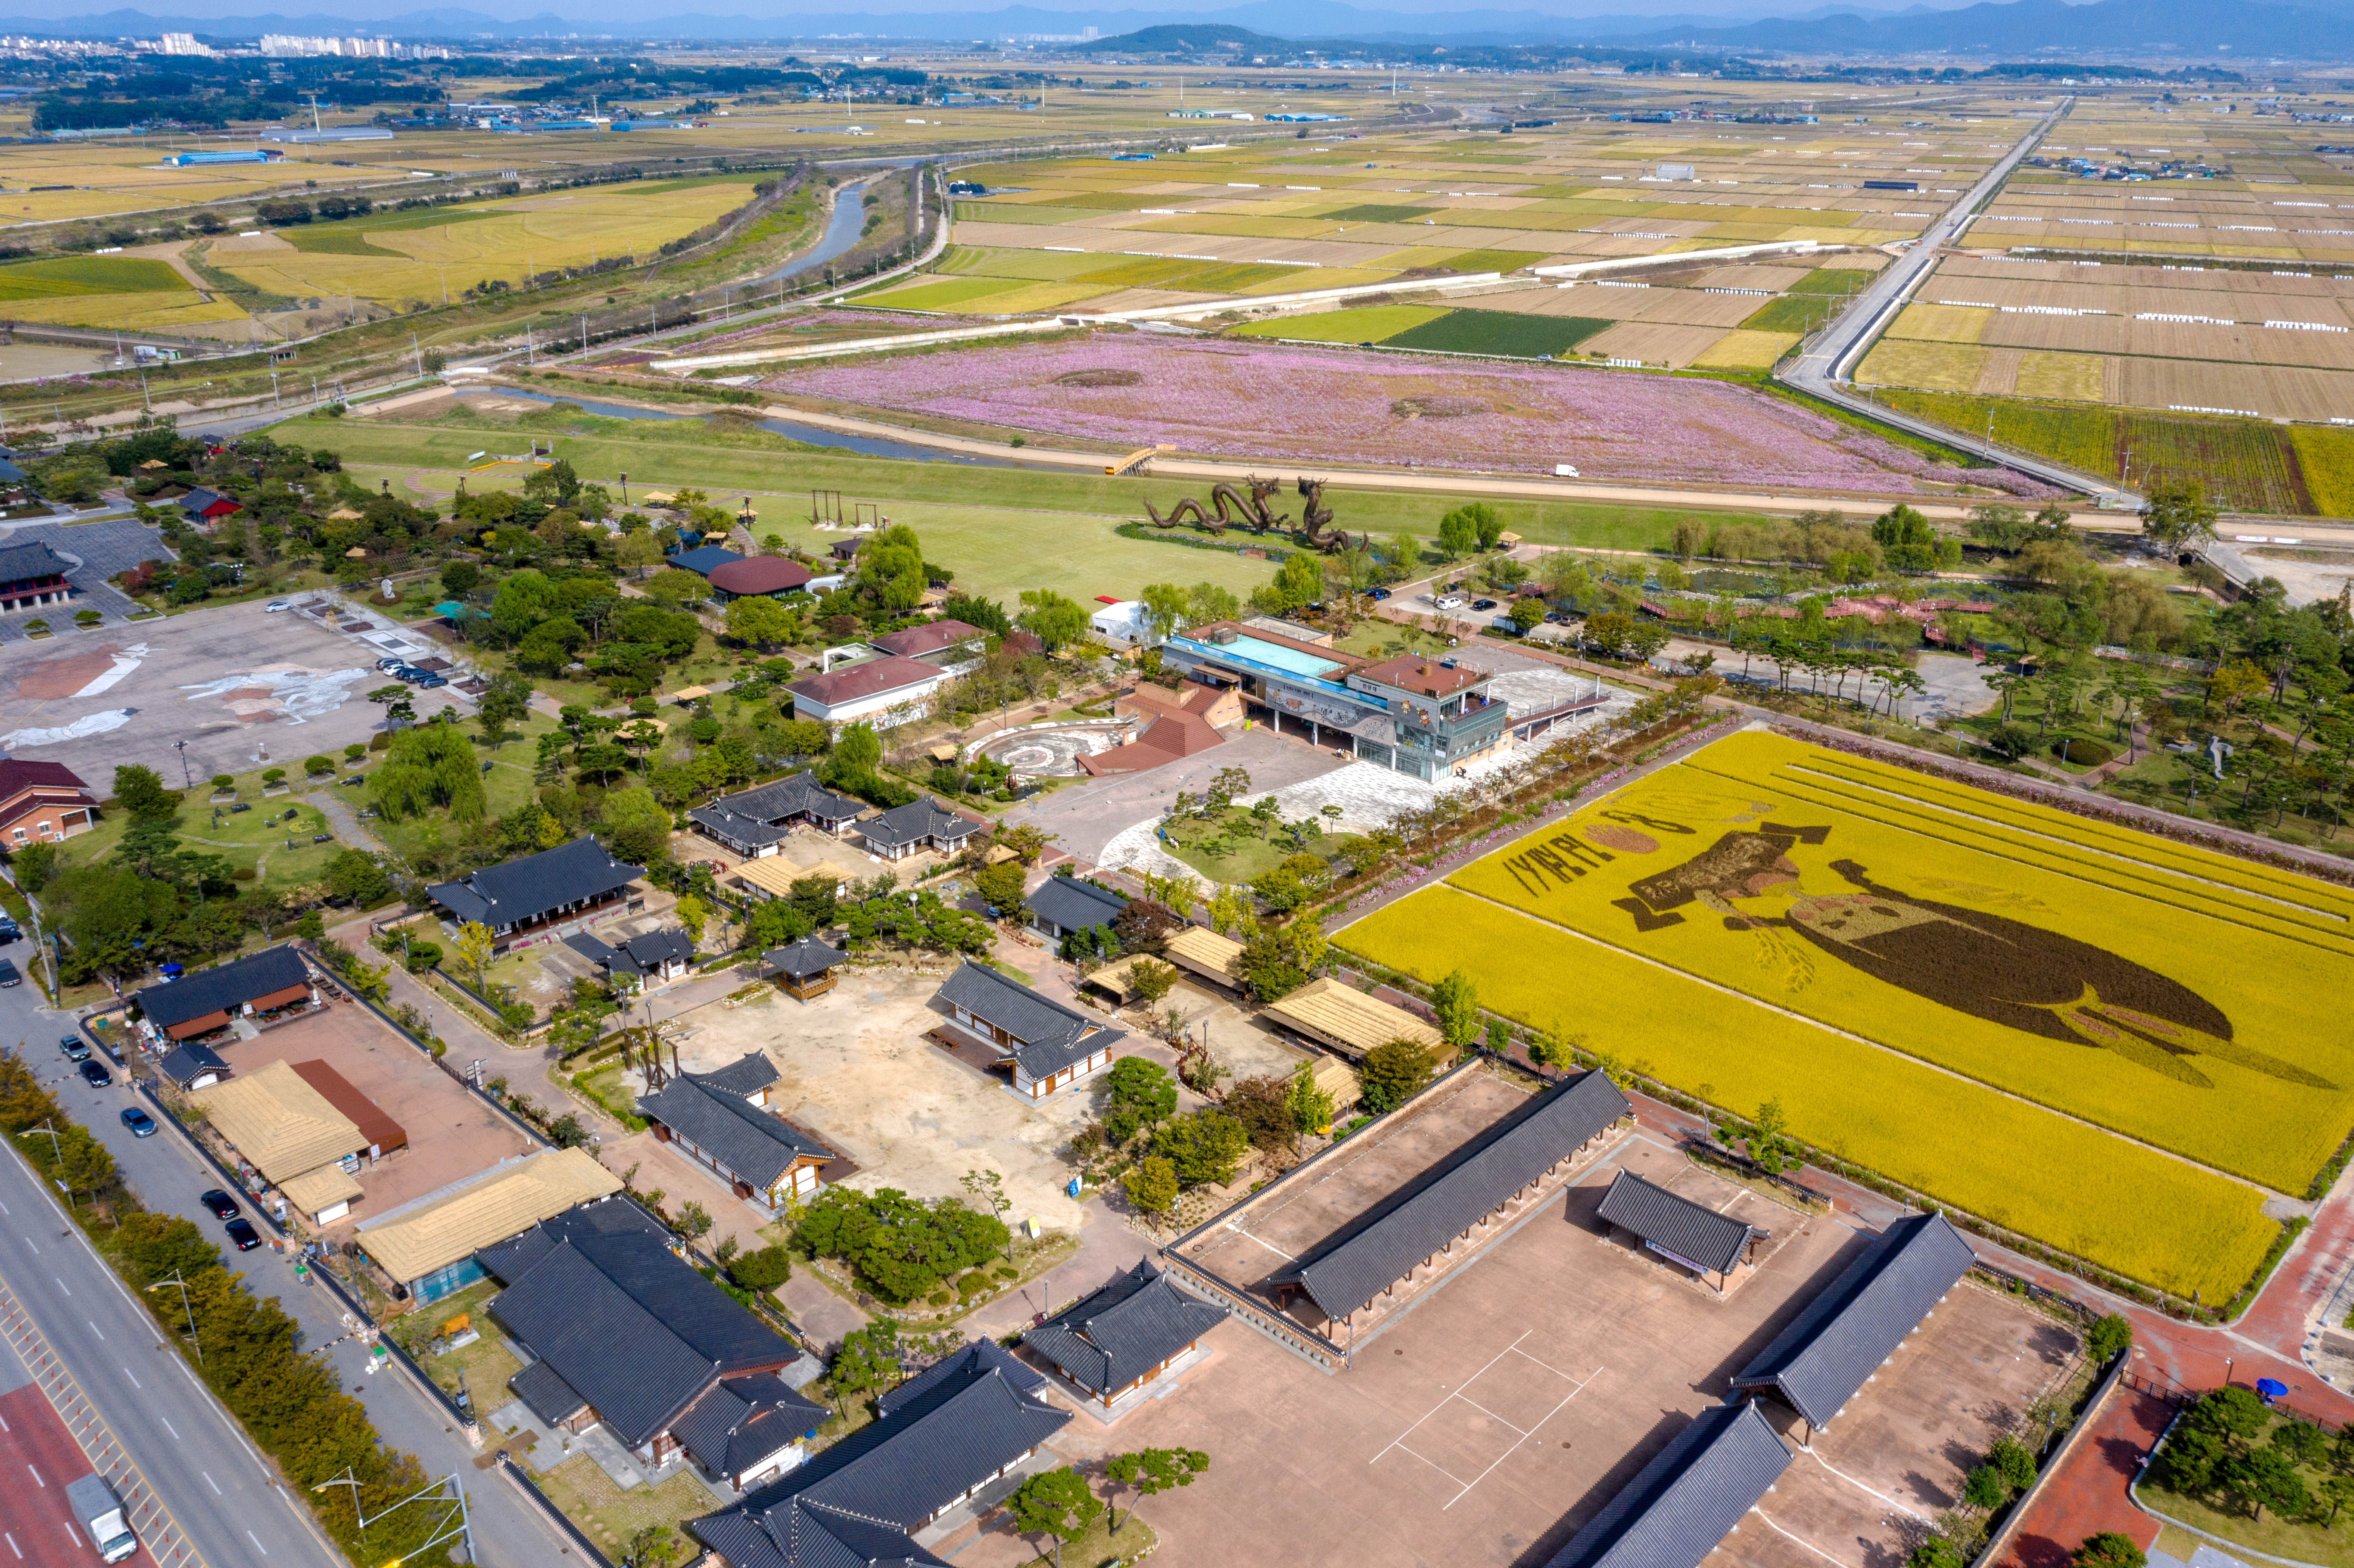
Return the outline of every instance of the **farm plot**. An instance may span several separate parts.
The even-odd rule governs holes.
[[[2354,894],[1770,736],[1727,738],[1578,815],[1562,829],[1511,845],[1338,937],[1350,950],[1410,971],[1470,968],[1489,1004],[1537,1028],[1587,1033],[1684,1089],[1738,1112],[1777,1097],[1808,1140],[2041,1239],[2171,1289],[2229,1295],[2270,1238],[2253,1192],[2223,1173],[2300,1195],[2354,1123],[2354,1053],[2333,1019],[2334,998],[2354,964]],[[2267,980],[2289,969],[2322,982],[2285,989]]]

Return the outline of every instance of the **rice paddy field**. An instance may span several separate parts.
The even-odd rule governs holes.
[[[1505,134],[1337,130],[1319,139],[1245,146],[1191,145],[1141,158],[1095,156],[968,166],[960,175],[983,190],[956,200],[954,245],[931,270],[861,296],[875,307],[995,316],[1070,313],[1093,316],[1194,306],[1241,334],[1315,342],[1373,343],[1449,353],[1740,370],[1767,369],[1888,260],[1887,247],[1917,235],[2010,143],[2006,106],[1984,113],[1911,125],[1674,123],[1659,127],[1584,117]],[[1819,249],[1754,258],[1711,258],[1618,277],[1559,281],[1531,275],[1540,266],[1803,241]],[[1500,279],[1471,292],[1384,288],[1492,274]],[[1356,297],[1301,298],[1353,288]]]
[[[1344,949],[1428,980],[1463,967],[1489,1006],[1533,1028],[1582,1035],[1680,1088],[1742,1116],[1777,1097],[1801,1139],[2003,1225],[2181,1296],[2226,1298],[2247,1279],[2277,1228],[2260,1211],[2265,1190],[2300,1196],[2354,1126],[2354,1053],[2330,1010],[2354,960],[2347,890],[1757,732],[1730,736],[1337,933]],[[2321,981],[2283,990],[2285,971]]]
[[[2024,449],[2119,478],[2129,448],[2171,462],[2187,440],[2221,462],[2195,477],[2237,508],[2290,514],[2349,514],[2344,485],[2325,473],[2307,476],[2306,428],[2344,424],[2354,408],[2354,156],[2326,154],[2327,128],[2276,113],[2255,116],[2247,99],[2192,97],[2172,104],[2122,96],[2083,100],[1935,270],[1856,371],[1859,383],[1921,395],[1889,401],[1982,432],[1992,411],[1998,440],[2009,425]],[[2216,418],[2248,427],[2239,437],[2220,440],[2205,426]],[[2094,415],[2080,419],[2052,405],[2084,405]]]

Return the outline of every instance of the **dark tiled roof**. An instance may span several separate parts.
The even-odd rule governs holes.
[[[1026,900],[1035,920],[1068,932],[1110,923],[1125,909],[1128,901],[1125,896],[1082,881],[1076,877],[1048,876]]]
[[[545,1425],[555,1426],[578,1414],[588,1404],[546,1361],[536,1361],[512,1376],[507,1386]]]
[[[731,1173],[765,1192],[801,1159],[831,1160],[833,1152],[801,1134],[781,1119],[701,1075],[689,1074],[672,1078],[660,1092],[637,1098],[639,1113],[669,1128],[712,1156]]]
[[[859,824],[864,838],[880,847],[894,848],[928,839],[960,841],[981,831],[981,824],[945,807],[928,796],[885,811]]]
[[[1539,1095],[1525,1107],[1484,1131],[1367,1215],[1274,1277],[1274,1283],[1300,1283],[1328,1316],[1338,1319],[1358,1309],[1553,1165],[1631,1111],[1629,1102],[1599,1071],[1592,1071]]]
[[[877,1400],[879,1418],[745,1498],[737,1507],[691,1522],[692,1531],[736,1568],[768,1568],[832,1562],[794,1544],[811,1510],[824,1510],[902,1532],[919,1528],[949,1503],[1038,1446],[1072,1418],[1043,1398],[1041,1379],[995,1343],[982,1340],[968,1345],[923,1374]],[[904,1552],[904,1536],[876,1537]]]
[[[934,1000],[957,1006],[1005,1032],[1020,1044],[1010,1053],[1032,1078],[1044,1079],[1125,1037],[1121,1031],[1100,1029],[1094,1021],[987,966],[967,959],[940,987]]]
[[[904,1531],[889,1525],[876,1525],[840,1510],[792,1498],[760,1518],[730,1512],[692,1521],[691,1530],[732,1568],[954,1568],[951,1564],[917,1546]]]
[[[1753,1404],[1712,1407],[1700,1414],[1628,1482],[1548,1563],[1546,1568],[1697,1568],[1791,1463],[1791,1453]]]
[[[216,506],[225,503],[233,510],[241,510],[240,504],[232,498],[207,487],[195,487],[175,503],[185,511],[195,513],[208,512]]]
[[[769,950],[763,955],[763,960],[779,972],[798,980],[822,973],[845,961],[846,955],[812,935],[788,946]]]
[[[733,1063],[710,1072],[692,1075],[700,1083],[740,1096],[748,1096],[779,1081],[780,1074],[773,1062],[762,1052],[751,1050]]]
[[[1813,1425],[1828,1424],[1977,1260],[1969,1243],[1942,1214],[1934,1213],[1904,1218],[1891,1225],[1732,1382],[1735,1389],[1772,1387]]]
[[[804,1398],[772,1373],[725,1380],[706,1392],[672,1430],[693,1457],[707,1469],[725,1478],[739,1476],[794,1441],[811,1436],[831,1414],[825,1407]]]
[[[823,788],[812,771],[807,771],[716,800],[707,809],[764,823],[775,823],[805,814],[821,821],[838,821],[850,820],[866,809],[864,802]]]
[[[226,1075],[229,1071],[228,1065],[210,1046],[196,1043],[181,1044],[161,1060],[158,1070],[163,1075],[183,1086],[207,1071]]]
[[[689,810],[689,820],[705,828],[723,842],[748,852],[782,842],[790,835],[789,829],[754,818],[728,812],[719,802]]]
[[[507,1287],[490,1304],[498,1320],[588,1402],[628,1446],[637,1446],[663,1429],[710,1383],[726,1375],[789,1364],[799,1352],[670,1251],[667,1234],[633,1204],[610,1199],[561,1214],[505,1243],[475,1254],[478,1261]]]
[[[652,971],[669,962],[691,961],[695,955],[694,944],[682,928],[663,928],[629,938],[622,946],[641,971]]]
[[[1227,1318],[1227,1308],[1191,1297],[1147,1261],[1024,1334],[1023,1342],[1048,1359],[1080,1386],[1099,1394],[1123,1389],[1187,1347]]]
[[[719,567],[746,559],[744,556],[722,546],[706,545],[696,548],[671,555],[665,560],[669,567],[685,570],[707,577]]]
[[[494,928],[528,922],[556,908],[612,893],[642,874],[642,868],[621,863],[594,840],[582,838],[516,861],[478,870],[461,880],[429,886],[428,895],[461,921],[479,921]]]
[[[1726,1273],[1743,1258],[1754,1231],[1750,1226],[1683,1198],[1628,1171],[1618,1171],[1597,1210],[1601,1219],[1625,1229],[1679,1259],[1712,1272]]]
[[[163,1030],[218,1012],[235,1012],[247,1001],[308,982],[309,974],[300,955],[292,947],[281,946],[168,982],[141,988],[135,998],[148,1020]]]

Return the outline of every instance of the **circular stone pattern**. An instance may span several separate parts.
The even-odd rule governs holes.
[[[1085,772],[1077,759],[1114,748],[1127,736],[1129,727],[1125,721],[1020,730],[984,741],[979,754],[1027,778],[1076,778]]]

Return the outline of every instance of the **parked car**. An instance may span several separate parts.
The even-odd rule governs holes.
[[[103,1064],[95,1060],[85,1060],[80,1064],[79,1070],[83,1079],[92,1087],[103,1087],[111,1086],[112,1080],[111,1073]]]
[[[12,987],[20,983],[22,978],[12,961],[5,959],[0,959],[0,987]]]
[[[122,1111],[121,1118],[124,1126],[132,1130],[135,1138],[143,1139],[154,1135],[158,1129],[157,1124],[148,1112],[139,1107],[130,1107]]]
[[[289,610],[292,607],[290,601],[283,599],[274,599],[264,606],[264,613],[274,613]]]
[[[406,666],[406,661],[398,656],[388,656],[376,661],[374,667],[378,673],[390,673],[395,672]]]
[[[425,679],[429,673],[405,664],[398,667],[390,673],[398,680],[404,683],[414,683]]]
[[[1376,601],[1387,599],[1391,597],[1391,590],[1385,588],[1377,587],[1368,589],[1367,597]]]
[[[79,1063],[90,1059],[91,1053],[90,1045],[78,1035],[70,1035],[60,1038],[60,1048],[69,1062]]]
[[[201,1193],[199,1203],[217,1219],[225,1222],[238,1219],[241,1214],[241,1208],[236,1200],[223,1190],[214,1189]]]
[[[261,1236],[250,1222],[242,1217],[228,1221],[225,1228],[226,1235],[240,1253],[254,1250],[261,1245]]]
[[[1481,598],[1473,601],[1471,608],[1476,610],[1489,610],[1496,608],[1498,600],[1489,598]]]
[[[1459,596],[1450,595],[1443,595],[1437,598],[1434,602],[1436,608],[1442,610],[1455,610],[1464,607],[1464,601]]]
[[[11,943],[21,936],[21,929],[12,918],[0,916],[0,945]]]
[[[422,672],[414,683],[420,689],[434,689],[447,686],[450,683],[446,678],[437,673]]]

